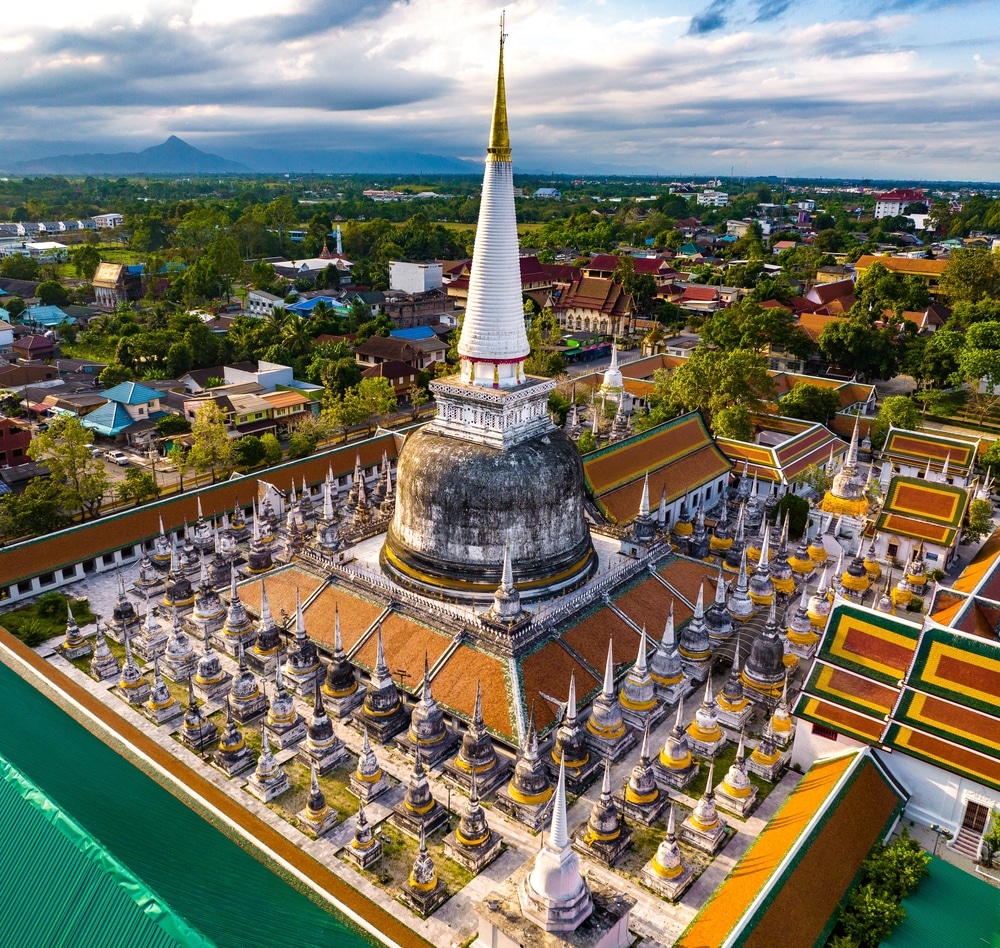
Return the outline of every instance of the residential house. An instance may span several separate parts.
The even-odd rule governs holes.
[[[284,298],[259,289],[248,290],[246,308],[246,313],[251,316],[262,317],[268,316],[276,309],[285,309]]]
[[[14,326],[4,319],[0,319],[0,354],[5,354],[10,352],[14,341]]]
[[[372,336],[362,344],[355,346],[355,361],[364,366],[373,366],[386,361],[399,361],[418,369],[424,369],[425,353],[412,341],[394,336],[386,337]],[[428,364],[433,360],[427,359]]]
[[[817,283],[804,295],[803,299],[815,304],[814,311],[822,311],[827,315],[840,315],[849,311],[856,301],[854,294],[855,286],[854,281],[849,279],[833,282]]]
[[[271,392],[281,388],[288,388],[308,392],[322,392],[321,386],[294,378],[292,367],[260,360],[255,369],[245,367],[247,363],[224,366],[224,380],[228,385],[250,383],[261,386],[262,391]]]
[[[875,219],[901,216],[908,205],[912,203],[920,203],[926,205],[923,189],[895,189],[891,191],[881,193],[877,196],[874,214]]]
[[[442,284],[442,264],[438,262],[424,262],[390,261],[389,268],[390,291],[397,290],[412,294],[418,294],[441,288]]]
[[[631,257],[636,275],[651,275],[658,286],[662,286],[678,278],[680,274],[673,267],[669,261],[659,257]],[[593,277],[611,280],[622,258],[612,254],[597,254],[581,267],[584,277]]]
[[[58,378],[58,372],[54,366],[46,364],[27,364],[0,365],[0,386],[7,389],[30,385]]]
[[[444,363],[450,346],[440,338],[431,327],[422,326],[391,331],[389,336],[407,340],[423,352],[426,358],[423,367],[427,367],[433,363]]]
[[[114,229],[120,226],[124,223],[124,218],[122,214],[115,212],[108,212],[94,215],[92,219],[98,229]]]
[[[318,399],[311,399],[306,395],[296,391],[285,390],[260,394],[260,399],[268,403],[272,409],[272,415],[279,437],[287,437],[296,424],[307,419],[318,415],[320,406]]]
[[[16,357],[23,361],[47,361],[53,359],[57,347],[55,339],[46,336],[31,334],[17,339],[12,343],[11,350]]]
[[[98,434],[111,438],[126,437],[130,442],[137,443],[149,441],[150,423],[165,413],[160,404],[161,393],[140,383],[124,382],[100,393],[108,402],[86,416],[81,423]]]
[[[880,264],[890,272],[902,276],[912,276],[924,284],[933,298],[940,291],[940,281],[949,264],[947,259],[934,259],[886,256],[863,255],[854,264],[859,281],[873,264]]]
[[[27,463],[31,460],[26,453],[32,439],[32,433],[29,425],[19,420],[15,420],[5,416],[0,416],[0,466],[4,467],[15,466]]]
[[[51,305],[35,305],[27,308],[19,317],[20,322],[33,328],[46,330],[53,329],[65,323],[71,323],[76,322],[64,310],[57,306]]]
[[[268,432],[275,433],[277,425],[274,419],[274,406],[261,396],[250,394],[230,394],[229,400],[233,410],[231,421],[232,425],[239,435],[253,434],[258,436]]]
[[[386,360],[374,365],[369,366],[362,371],[362,378],[385,378],[389,380],[393,387],[394,392],[397,398],[404,398],[409,387],[417,383],[417,370],[410,364],[397,360]]]

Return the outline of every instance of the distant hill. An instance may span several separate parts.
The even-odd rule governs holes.
[[[243,149],[225,149],[230,157],[257,173],[384,174],[439,174],[458,175],[482,173],[482,162],[474,162],[446,156],[413,152],[404,149],[364,151],[340,149]]]
[[[200,150],[172,135],[164,142],[138,152],[126,152],[110,154],[61,155],[11,163],[6,170],[15,174],[112,175],[143,174],[192,174],[247,173],[251,170],[244,165]]]

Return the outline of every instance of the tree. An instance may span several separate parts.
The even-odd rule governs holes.
[[[784,416],[827,424],[841,407],[840,398],[834,390],[817,386],[809,383],[799,383],[785,396],[778,403],[779,413]]]
[[[864,862],[862,869],[866,881],[894,900],[901,901],[915,891],[922,879],[929,875],[930,856],[904,827],[900,835],[888,845],[878,846]]]
[[[13,417],[20,414],[22,402],[22,396],[15,392],[7,390],[0,390],[0,413],[8,417]]]
[[[36,296],[42,305],[50,306],[64,306],[69,302],[70,298],[69,291],[56,280],[48,280],[39,284],[36,290]]]
[[[132,379],[134,374],[130,369],[114,362],[112,362],[105,367],[97,378],[103,388],[107,389]]]
[[[907,360],[905,366],[906,371],[919,382],[929,382],[938,386],[944,386],[954,378],[959,366],[959,357],[966,344],[966,338],[963,333],[951,330],[941,329],[928,337],[914,336],[907,344]],[[909,356],[912,348],[913,359]]]
[[[746,405],[736,405],[722,408],[714,414],[712,425],[714,434],[719,437],[742,441],[752,441],[754,432],[752,420],[750,412]]]
[[[155,424],[158,434],[163,437],[168,437],[172,435],[187,433],[191,431],[191,422],[183,416],[175,414],[169,413],[156,419]]]
[[[805,498],[792,493],[787,493],[779,501],[776,507],[776,515],[779,523],[783,521],[787,514],[790,539],[797,539],[801,537],[806,528],[809,514],[809,503]]]
[[[397,400],[392,385],[389,380],[383,377],[362,378],[355,390],[364,409],[370,435],[374,429],[375,425],[380,418],[395,411],[397,407]]]
[[[84,517],[96,517],[109,484],[103,462],[91,454],[89,448],[93,441],[93,433],[82,425],[75,416],[60,416],[51,421],[48,430],[36,434],[27,450],[31,459],[46,466],[50,472],[50,482],[54,486],[59,504],[66,513],[81,511]]]
[[[957,374],[967,383],[969,390],[969,406],[979,415],[979,424],[983,423],[985,417],[1000,401],[997,391],[1000,387],[1000,322],[980,322],[971,326],[966,333],[966,345],[957,355]]]
[[[763,411],[766,400],[774,398],[774,385],[768,374],[766,361],[755,352],[739,349],[726,352],[699,346],[685,362],[675,370],[670,378],[666,398],[673,404],[687,411],[702,410],[710,425],[715,414],[724,409],[743,405],[751,412]]]
[[[23,299],[17,296],[12,296],[4,302],[4,307],[10,317],[17,317],[26,310],[27,306]]]
[[[95,247],[84,244],[73,249],[70,254],[74,269],[78,276],[87,281],[92,280],[101,261],[100,253]]]
[[[261,442],[264,448],[265,455],[264,459],[266,466],[271,466],[280,462],[283,456],[281,445],[277,437],[273,433],[269,432],[261,436]]]
[[[988,868],[992,868],[994,858],[1000,850],[1000,811],[995,811],[992,815],[990,826],[982,838],[983,847],[985,851],[984,856],[984,862]]]
[[[191,464],[198,473],[211,471],[213,484],[218,472],[227,468],[231,462],[232,444],[227,434],[225,414],[215,401],[208,401],[196,413],[191,432],[192,442],[190,453]]]
[[[741,301],[708,317],[702,327],[700,334],[703,343],[725,349],[744,349],[761,352],[770,347],[792,352],[801,358],[807,357],[814,348],[807,335],[795,324],[792,314],[786,310],[775,308],[764,308],[752,301]]]
[[[822,496],[830,487],[832,483],[832,477],[827,471],[825,465],[813,464],[801,472],[796,481],[804,485],[808,485],[817,495]]]
[[[329,430],[340,430],[346,438],[350,429],[365,422],[368,416],[365,406],[358,395],[356,388],[352,387],[337,395],[328,396],[320,418]]]
[[[524,370],[527,374],[552,378],[562,374],[566,368],[565,358],[557,351],[552,351],[551,346],[559,344],[563,337],[556,317],[550,308],[544,308],[541,313],[532,315],[530,327],[527,332],[530,353],[524,364]]]
[[[35,259],[22,254],[14,254],[0,260],[0,276],[13,279],[28,280],[37,280],[42,271],[40,263]]]
[[[306,418],[297,424],[290,437],[289,442],[288,455],[290,459],[296,459],[306,457],[312,454],[316,449],[320,435],[319,426],[314,418]]]
[[[0,495],[0,533],[11,540],[26,536],[41,535],[49,533],[63,525],[64,519],[60,506],[57,488],[47,478],[40,477],[30,480],[21,494],[8,494]]]
[[[863,948],[876,948],[905,917],[905,912],[901,905],[881,892],[877,887],[868,884],[860,886],[851,893],[846,906],[840,917],[840,923],[848,936]]]
[[[898,362],[894,332],[889,329],[876,329],[865,315],[830,322],[823,328],[818,341],[820,353],[828,361],[853,371],[862,379],[883,379],[895,377],[898,367]]]
[[[230,463],[235,467],[242,468],[247,471],[263,463],[266,457],[266,452],[260,437],[253,435],[246,435],[232,442],[231,449]]]
[[[940,279],[940,291],[947,296],[951,303],[965,302],[974,304],[985,298],[995,299],[1000,296],[1000,255],[988,248],[981,248],[956,249],[949,255],[948,264]]]
[[[429,402],[430,398],[426,389],[414,383],[406,389],[406,397],[411,409],[412,419],[417,420],[421,407]]]
[[[963,543],[975,543],[991,533],[993,529],[992,516],[993,512],[992,505],[988,500],[975,499],[970,503],[967,516],[967,520],[963,532]]]
[[[179,482],[179,492],[183,492],[184,487],[183,482],[184,475],[191,466],[191,461],[189,456],[189,452],[186,446],[179,443],[174,443],[168,451],[166,455],[169,462],[178,474]]]
[[[916,405],[908,396],[889,396],[884,399],[871,429],[870,435],[873,447],[880,448],[884,445],[890,426],[907,430],[917,430],[921,425],[922,418]]]
[[[577,448],[581,454],[589,453],[597,449],[598,445],[593,433],[588,429],[582,432],[576,443]]]
[[[1000,438],[991,443],[987,450],[980,456],[980,463],[984,469],[989,468],[996,475],[1000,470]]]
[[[131,467],[126,470],[124,479],[115,490],[121,502],[125,503],[132,502],[137,506],[146,501],[159,497],[160,489],[152,473],[136,467]]]

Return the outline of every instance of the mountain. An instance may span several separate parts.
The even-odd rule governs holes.
[[[408,151],[404,149],[363,151],[340,149],[282,149],[230,148],[225,151],[232,158],[257,173],[382,174],[436,174],[457,175],[482,173],[482,162],[472,162],[452,157]]]
[[[10,163],[6,170],[16,174],[118,175],[137,174],[192,174],[247,173],[250,169],[243,165],[200,150],[172,135],[164,142],[138,152],[126,152],[110,154],[92,154],[62,155]]]

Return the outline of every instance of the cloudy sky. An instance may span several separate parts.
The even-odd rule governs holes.
[[[507,87],[515,161],[520,167],[572,172],[604,167],[674,174],[753,174],[1000,180],[1000,2],[984,0],[511,0],[507,10]],[[499,4],[480,0],[52,0],[5,3],[0,43],[3,103],[0,156],[13,160],[70,151],[139,150],[175,134],[198,147],[223,154],[235,148],[395,148],[482,159],[494,85]]]

